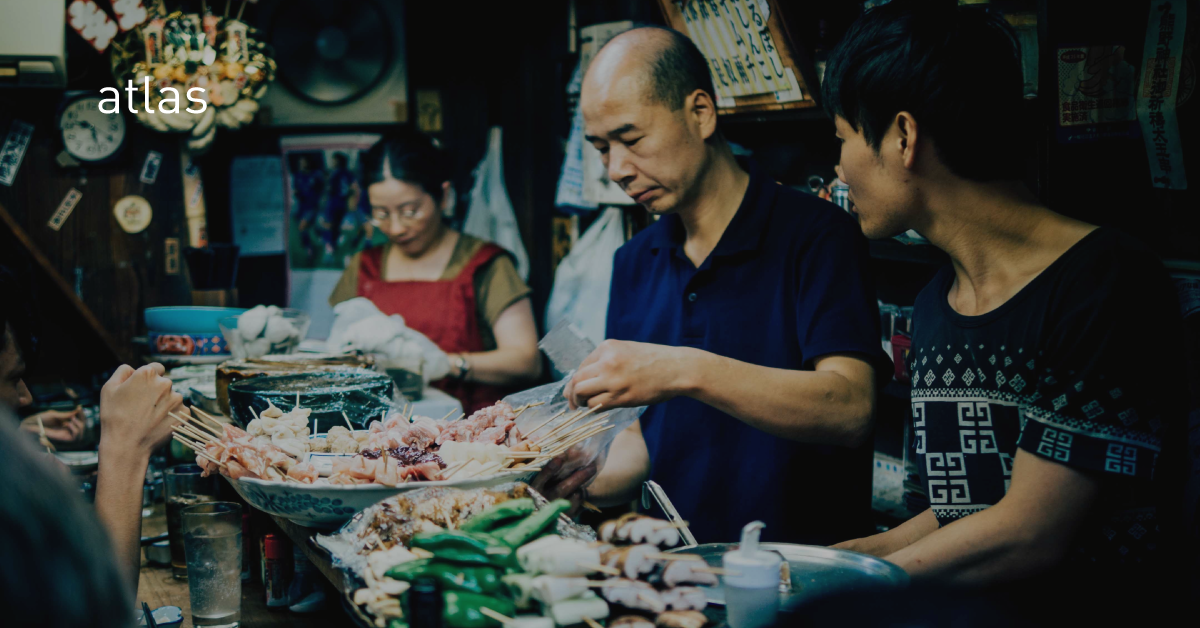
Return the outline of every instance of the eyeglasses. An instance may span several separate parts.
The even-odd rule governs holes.
[[[423,217],[426,213],[420,208],[414,208],[408,207],[401,209],[373,209],[371,213],[371,222],[378,226],[385,226],[395,221],[402,223],[411,223]]]

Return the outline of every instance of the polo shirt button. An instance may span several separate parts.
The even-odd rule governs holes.
[[[698,295],[693,292],[688,294],[687,298],[688,298],[689,302],[694,302],[698,299]]]

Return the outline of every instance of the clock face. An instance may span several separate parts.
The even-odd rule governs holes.
[[[121,147],[125,139],[126,125],[123,115],[119,112],[111,114],[102,113],[99,108],[100,97],[85,97],[70,102],[63,111],[60,118],[60,126],[66,151],[76,159],[90,162],[103,161],[115,155]]]

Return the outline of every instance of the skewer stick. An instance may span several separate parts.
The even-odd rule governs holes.
[[[354,427],[351,422],[346,412],[342,410],[342,416],[343,416],[346,423],[351,432],[353,432],[354,431]]]
[[[479,609],[479,612],[505,625],[510,624],[516,621],[515,619],[502,614],[482,605]]]
[[[300,391],[297,391],[296,396],[296,400],[295,409],[299,409],[300,407]]]
[[[599,408],[601,406],[597,406],[597,408],[581,411],[568,419],[539,439],[538,443],[544,442],[551,436],[560,432],[566,428]]]
[[[39,444],[45,447],[48,453],[54,453],[55,448],[48,438],[41,416],[37,416],[37,421],[39,429]]]
[[[615,426],[611,425],[599,428],[577,436],[570,440],[555,447],[551,453],[545,454],[549,457],[556,457],[560,455],[581,442],[601,433],[614,428]]]
[[[224,424],[219,421],[212,415],[193,405],[191,408],[193,415],[197,415],[210,421],[219,428],[223,428]]]
[[[444,422],[456,411],[453,409],[449,412],[438,421],[440,422]]]
[[[526,438],[527,438],[553,421],[558,418],[562,416],[566,413],[566,409],[554,415],[525,434]]]
[[[608,422],[604,421],[589,427],[583,427],[559,434],[549,441],[537,443],[545,449],[553,449],[565,442],[568,442],[581,435],[594,432],[598,428],[605,426]]]
[[[676,553],[652,553],[650,554],[646,554],[645,557],[652,560],[664,560],[669,561],[682,560],[703,561],[702,557],[696,554]]]
[[[210,442],[216,442],[217,440],[209,435],[194,428],[187,424],[177,424],[171,428],[175,431],[182,433],[201,443],[206,444]]]
[[[578,566],[584,568],[597,572],[619,577],[621,575],[621,571],[615,568],[606,566],[604,565],[588,563],[577,563]]]
[[[177,420],[194,428],[202,429],[206,432],[211,433],[219,438],[223,436],[223,432],[219,431],[204,423],[200,419],[191,418],[186,415],[171,412],[167,415]]]
[[[256,412],[252,406],[250,406],[249,409],[251,413],[255,420],[259,420],[259,416]]]
[[[281,475],[283,475],[285,483],[290,480],[292,482],[304,484],[304,483],[297,479],[293,478],[285,473]]]
[[[583,618],[585,623],[591,628],[603,628],[602,625],[595,620],[590,617],[584,616]]]

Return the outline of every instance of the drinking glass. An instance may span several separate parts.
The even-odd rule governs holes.
[[[183,532],[188,574],[188,580],[193,626],[236,628],[240,623],[242,555],[242,530],[241,505],[230,502],[209,502],[185,507],[182,512]]]
[[[172,570],[174,578],[184,580],[188,578],[181,522],[181,511],[188,506],[216,500],[217,486],[215,477],[201,477],[202,469],[193,463],[169,468],[164,473],[165,504]]]

